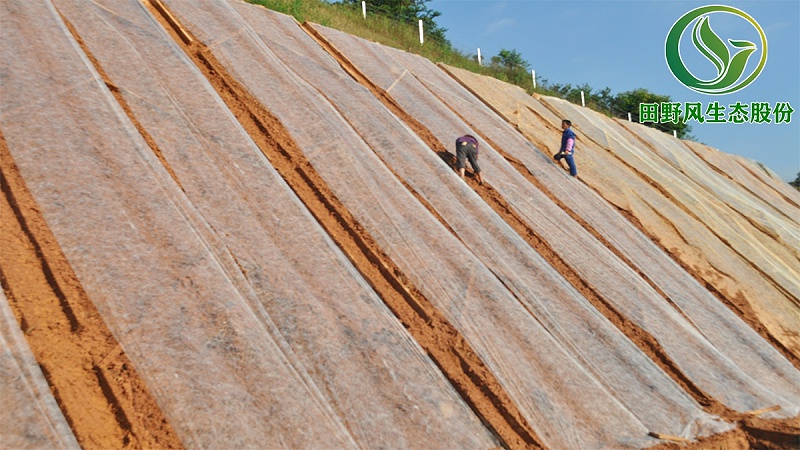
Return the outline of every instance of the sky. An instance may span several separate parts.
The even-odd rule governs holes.
[[[725,108],[725,120],[732,104],[767,103],[772,110],[781,102],[794,109],[789,122],[775,123],[775,115],[770,115],[770,123],[715,123],[690,121],[691,133],[700,142],[728,153],[740,155],[761,162],[787,181],[794,181],[800,171],[800,0],[727,1],[661,0],[594,0],[572,1],[535,0],[428,0],[427,9],[442,13],[435,20],[440,27],[447,29],[446,36],[456,49],[473,55],[480,51],[484,65],[502,49],[517,51],[536,73],[539,80],[576,86],[588,84],[595,92],[609,86],[613,94],[640,88],[669,97],[675,103],[700,103],[703,109],[716,102]],[[727,5],[747,13],[762,29],[767,41],[766,62],[756,79],[740,90],[725,95],[711,95],[693,91],[680,82],[672,73],[665,57],[665,42],[671,28],[682,16],[699,7],[708,5]],[[709,26],[721,40],[745,40],[755,43],[757,48],[747,62],[742,79],[755,72],[764,52],[758,32],[749,22],[734,14],[709,13]],[[684,65],[699,80],[712,80],[718,73],[717,68],[691,42],[692,23],[681,37],[680,52]],[[728,44],[731,58],[737,50]]]

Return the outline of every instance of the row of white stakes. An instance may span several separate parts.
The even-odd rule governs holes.
[[[420,44],[423,44],[424,42],[423,23],[421,19],[419,21],[419,36]],[[362,7],[362,15],[365,20],[366,18],[366,1],[362,1],[361,3]]]

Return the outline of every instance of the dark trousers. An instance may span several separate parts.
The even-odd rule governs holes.
[[[471,144],[467,144],[465,145],[458,145],[456,151],[456,155],[457,169],[461,169],[466,167],[466,160],[468,160],[472,167],[475,173],[479,173],[481,171],[478,165],[477,159],[478,159],[475,149],[475,146]]]
[[[571,176],[577,176],[577,170],[572,153],[567,154],[567,153],[560,152],[553,157],[557,161],[564,159],[566,160],[569,167],[569,171]]]

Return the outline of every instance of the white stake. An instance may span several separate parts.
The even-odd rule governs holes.
[[[362,14],[365,20],[366,16],[366,2],[364,1],[362,1]]]
[[[632,116],[630,112],[628,112],[628,118],[629,122],[632,121]]]
[[[421,19],[419,21],[419,32],[420,44],[422,44],[424,43],[423,32],[423,23]]]
[[[675,130],[673,130],[673,135],[676,139],[677,137],[677,131]]]
[[[585,106],[585,101],[584,92],[582,89],[581,94],[581,103],[584,108]]]
[[[477,50],[477,54],[478,64],[481,65],[482,65],[481,56],[481,52],[479,47]]]
[[[535,89],[537,87],[536,80],[535,70],[531,70],[532,78],[533,88]]]

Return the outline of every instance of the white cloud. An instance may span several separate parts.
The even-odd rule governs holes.
[[[487,25],[483,34],[486,35],[490,35],[511,27],[515,24],[514,19],[504,18],[490,23]]]

